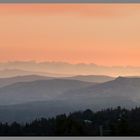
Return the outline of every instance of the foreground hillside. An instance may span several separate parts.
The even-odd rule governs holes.
[[[90,110],[89,109],[83,112],[81,111],[75,112],[68,115],[63,114],[61,115],[55,116],[57,117],[47,119],[43,118],[38,119],[31,122],[27,122],[26,124],[21,124],[14,122],[10,124],[5,123],[1,123],[0,126],[0,135],[3,136],[140,136],[140,116],[139,118],[140,112],[140,108],[136,108],[131,110],[124,109],[120,107],[118,107],[114,109],[109,109],[103,110],[96,112],[94,112]]]

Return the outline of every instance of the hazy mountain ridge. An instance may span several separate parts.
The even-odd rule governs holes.
[[[85,74],[86,75],[110,75],[117,76],[122,75],[127,76],[136,75],[140,75],[140,67],[128,66],[108,66],[98,65],[93,63],[85,64],[87,63],[82,63],[72,64],[65,62],[60,62],[46,61],[42,62],[30,61],[10,61],[12,62],[8,62],[0,63],[0,70],[9,69],[19,69],[27,71],[31,71],[35,70],[37,71],[46,74],[44,73],[56,74],[56,76],[66,76],[81,75]],[[0,74],[0,77],[5,75]],[[49,75],[47,76],[51,76],[53,75]],[[127,70],[127,74],[126,72]]]
[[[94,110],[99,110],[104,108],[120,106],[130,108],[140,105],[140,78],[119,77],[114,80],[98,84],[95,84],[87,82],[83,82],[76,80],[60,79],[44,80],[40,80],[29,82],[25,82],[17,83],[1,88],[0,89],[0,104],[1,102],[0,111],[0,119],[3,121],[12,121],[16,120],[20,121],[31,120],[37,117],[49,117],[54,116],[61,113],[68,113],[68,112],[90,108]],[[16,104],[14,105],[7,105],[9,104]]]
[[[113,80],[116,78],[114,77],[103,75],[76,75],[78,76],[67,77],[65,78],[71,79],[80,80],[81,81],[90,82],[101,83]]]
[[[53,77],[44,76],[36,75],[21,75],[23,76],[18,76],[6,78],[0,78],[0,87],[2,87],[16,83],[21,82],[27,82],[39,80],[46,80],[53,79]]]
[[[54,117],[54,116],[59,114],[60,113],[68,113],[75,110],[75,106],[68,104],[65,102],[54,100],[56,101],[41,101],[29,102],[21,104],[13,105],[4,105],[0,106],[0,121],[5,122],[14,122],[12,121],[23,122],[30,121],[34,119],[43,117],[43,116],[48,118],[49,117]]]
[[[62,74],[52,73],[39,71],[27,70],[23,69],[11,68],[7,68],[5,69],[1,69],[0,72],[0,78],[9,78],[19,76],[35,75],[45,76],[50,77],[62,77],[65,76],[63,77],[68,76],[72,76],[67,74]]]
[[[54,77],[39,75],[28,75],[30,74],[24,75],[20,74],[20,75],[12,77],[4,78],[0,78],[0,87],[2,87],[16,83],[21,82],[26,82],[39,80],[43,80],[58,79],[64,79],[73,80],[77,80],[87,82],[92,82],[93,84],[98,83],[100,83],[112,80],[115,78],[107,76],[93,75],[83,75],[68,77]]]
[[[131,108],[136,106],[136,104],[129,100],[125,99],[118,99],[114,98],[113,100],[111,99],[113,103],[114,104],[109,104],[105,106],[104,105],[95,105],[95,103],[91,104],[91,103],[92,102],[83,104],[79,103],[65,100],[59,100],[41,101],[29,102],[21,104],[13,105],[1,105],[0,108],[0,122],[15,122],[13,121],[22,122],[28,122],[33,120],[34,119],[44,117],[48,118],[50,117],[54,117],[59,114],[63,114],[64,113],[69,114],[70,112],[82,110],[89,108],[94,109],[92,110],[96,111],[107,108],[108,107],[112,108],[113,107],[117,107],[118,105],[118,104],[123,107],[130,108],[131,106]],[[123,102],[125,103],[123,104],[119,104]],[[100,100],[103,101],[104,99]],[[120,101],[120,102],[117,101],[121,100]]]
[[[11,104],[22,103],[32,101],[48,100],[56,98],[61,94],[69,90],[78,89],[79,89],[86,86],[93,85],[93,83],[79,81],[77,80],[76,80],[58,79],[54,79],[50,80],[40,80],[28,82],[21,82],[10,85],[0,88],[0,104]]]
[[[131,78],[119,77],[115,79],[115,80],[99,84],[95,85],[80,89],[76,90],[75,90],[71,93],[72,97],[71,95],[71,100],[75,100],[79,98],[81,98],[81,100],[86,99],[88,96],[91,101],[92,98],[93,102],[95,100],[96,102],[96,98],[100,98],[113,97],[111,98],[116,97],[129,99],[136,102],[139,102],[140,98],[140,78]],[[68,98],[70,99],[69,95],[71,94],[69,92],[68,92],[63,95],[62,95],[64,99]],[[100,102],[99,103],[100,105]]]

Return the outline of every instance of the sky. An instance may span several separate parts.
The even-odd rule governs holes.
[[[139,3],[140,1],[140,0],[0,0],[0,3]]]
[[[99,65],[110,66],[140,66],[140,4],[0,4],[0,61],[23,61],[34,60],[38,62],[45,61],[59,61],[73,63],[94,63]]]

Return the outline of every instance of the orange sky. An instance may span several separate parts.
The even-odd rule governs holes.
[[[77,63],[81,62],[86,63],[95,63],[101,65],[105,65],[109,66],[116,65],[123,65],[140,66],[140,4],[0,4],[0,61],[26,60],[47,61],[64,61],[72,63]]]

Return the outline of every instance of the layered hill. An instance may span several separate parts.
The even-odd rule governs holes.
[[[36,118],[45,117],[51,117],[63,113],[68,113],[74,111],[81,110],[89,108],[94,110],[98,110],[103,109],[110,107],[123,106],[121,107],[131,108],[140,105],[140,78],[133,78],[119,77],[114,80],[107,82],[97,84],[75,80],[62,79],[42,80],[27,82],[16,83],[5,87],[0,88],[0,121],[9,121],[7,122],[14,121],[28,121]]]

